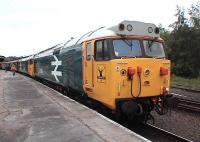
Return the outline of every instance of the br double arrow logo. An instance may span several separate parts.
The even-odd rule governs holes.
[[[55,67],[53,71],[51,72],[53,76],[54,75],[56,81],[59,82],[58,76],[62,76],[62,72],[61,71],[57,71],[58,67],[58,66],[62,65],[62,61],[59,61],[57,57],[54,55],[53,56],[55,60],[56,61],[52,61],[51,64],[52,65],[56,66]]]

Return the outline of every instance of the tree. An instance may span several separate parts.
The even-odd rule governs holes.
[[[177,17],[177,21],[170,25],[173,29],[168,38],[167,37],[168,52],[167,52],[172,62],[172,72],[176,74],[177,75],[187,77],[197,77],[199,76],[200,68],[199,60],[200,54],[200,29],[199,25],[200,17],[199,11],[200,6],[198,2],[196,6],[192,5],[190,9],[189,10],[188,9],[190,18],[188,20],[185,16],[185,10],[177,6],[177,13],[174,15]],[[166,32],[165,35],[166,37]]]
[[[174,16],[178,17],[177,18],[177,21],[176,21],[169,26],[171,27],[175,30],[173,31],[178,30],[184,26],[187,25],[187,21],[188,22],[186,17],[185,16],[185,10],[182,8],[178,6],[177,7],[177,12]]]
[[[190,22],[191,26],[195,28],[196,29],[200,29],[200,0],[199,3],[198,1],[196,5],[193,5],[189,8],[191,9],[188,9],[189,13],[188,13],[190,16]]]
[[[0,62],[4,61],[5,57],[0,55]]]

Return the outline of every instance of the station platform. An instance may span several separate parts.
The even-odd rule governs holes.
[[[88,108],[82,105],[52,89],[28,77],[19,74],[17,73],[14,77],[11,72],[0,71],[0,142],[69,142],[130,142],[143,142],[148,140],[129,130],[107,118]]]

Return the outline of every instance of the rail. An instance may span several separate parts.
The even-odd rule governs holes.
[[[180,108],[188,110],[195,112],[200,112],[200,102],[190,100],[181,98],[178,98],[178,102],[177,107]]]
[[[146,128],[147,128],[153,132],[156,132],[158,136],[161,135],[164,137],[166,137],[165,140],[168,140],[166,139],[173,141],[174,142],[178,141],[177,142],[181,141],[179,142],[192,142],[192,141],[183,137],[170,132],[166,130],[162,129],[150,124],[144,124]]]
[[[179,89],[184,90],[189,92],[200,93],[200,90],[197,90],[193,89],[180,86],[171,86],[171,88]]]
[[[120,123],[120,124],[134,132],[150,140],[150,141],[157,142],[170,142],[168,141],[177,142],[192,142],[192,141],[183,137],[168,131],[155,126],[151,124],[145,123],[128,124],[124,122],[122,123]]]

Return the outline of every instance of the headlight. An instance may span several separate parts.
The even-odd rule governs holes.
[[[128,24],[130,25],[127,25],[127,29],[128,31],[132,31],[133,29],[132,25]]]
[[[124,24],[119,24],[119,30],[122,31],[126,28],[125,27]]]

